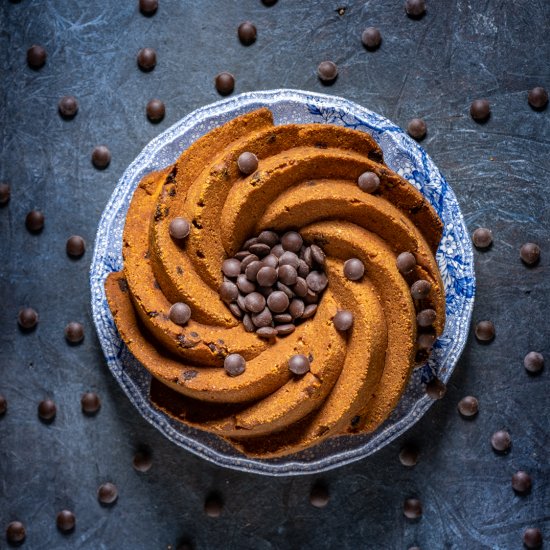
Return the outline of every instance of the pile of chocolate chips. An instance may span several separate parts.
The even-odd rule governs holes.
[[[226,259],[222,265],[224,280],[219,289],[220,297],[228,306],[233,315],[242,321],[246,330],[266,339],[292,334],[297,324],[315,314],[319,300],[328,283],[324,269],[325,255],[321,248],[315,244],[307,245],[300,234],[294,231],[289,231],[280,236],[275,231],[263,231],[257,236],[246,241],[241,249],[234,257]]]

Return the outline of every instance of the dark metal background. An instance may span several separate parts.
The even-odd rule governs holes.
[[[420,22],[406,18],[401,1],[281,0],[270,9],[257,0],[160,0],[159,12],[150,19],[138,13],[137,0],[2,0],[0,10],[1,108],[0,178],[12,184],[12,201],[0,211],[0,392],[9,400],[9,411],[0,421],[0,530],[16,518],[27,524],[26,549],[166,549],[187,537],[199,548],[280,549],[405,549],[415,544],[424,549],[520,548],[524,527],[539,526],[550,540],[549,368],[538,377],[528,376],[522,366],[523,355],[534,348],[550,357],[549,338],[550,174],[550,109],[537,113],[527,105],[527,89],[540,84],[550,89],[550,3],[543,1],[428,0],[428,13]],[[478,291],[473,320],[494,319],[497,340],[485,347],[470,339],[446,395],[410,432],[374,456],[323,476],[277,479],[243,474],[214,467],[167,442],[137,414],[106,369],[90,317],[88,271],[96,227],[102,210],[123,171],[150,139],[192,110],[218,99],[212,77],[223,69],[236,74],[236,91],[290,87],[333,93],[354,100],[404,126],[412,116],[424,117],[429,127],[424,146],[454,188],[471,231],[482,224],[493,229],[496,242],[490,251],[476,254]],[[16,326],[17,310],[28,303],[38,310],[41,320],[36,331],[23,335]],[[329,484],[332,501],[321,511],[308,503],[309,487],[319,477]],[[524,241],[538,242],[543,250],[541,265],[530,270],[521,264],[517,251]],[[155,465],[146,475],[135,472],[131,464],[135,448],[142,443],[152,446]],[[341,75],[332,87],[321,86],[315,74],[317,64],[328,57],[338,63]],[[511,432],[514,447],[508,456],[495,456],[489,445],[490,434],[503,427]],[[101,508],[95,498],[98,485],[108,479],[118,485],[121,497],[113,508]],[[531,495],[518,497],[511,490],[510,476],[519,467],[532,473],[534,485]],[[487,96],[493,108],[489,123],[478,125],[468,115],[470,101]],[[82,416],[80,393],[90,389],[99,392],[103,407],[95,419]],[[84,235],[89,246],[83,259],[74,262],[65,255],[65,240],[73,233]],[[75,533],[64,537],[55,528],[55,516],[62,507],[74,510],[78,521]],[[202,513],[204,497],[215,489],[226,499],[222,517],[213,520]],[[63,326],[73,319],[86,324],[84,344],[70,348],[63,339]],[[56,400],[59,414],[52,425],[43,425],[36,416],[37,403],[47,395]],[[74,121],[63,121],[57,113],[57,101],[65,94],[76,95],[81,107]],[[158,65],[152,73],[144,74],[136,66],[136,52],[145,45],[157,49]],[[481,413],[471,422],[456,413],[457,402],[468,393],[479,397]],[[46,227],[40,235],[29,235],[24,226],[25,213],[36,206],[46,214]],[[89,163],[92,147],[104,142],[114,155],[108,170],[98,171]],[[367,53],[359,42],[362,29],[376,24],[383,34],[382,48]],[[145,103],[154,96],[166,101],[166,120],[155,126],[145,118]],[[400,447],[411,440],[422,450],[417,467],[408,470],[397,461]],[[236,38],[237,25],[248,18],[258,27],[258,42],[246,49]],[[26,51],[34,42],[46,46],[48,63],[38,72],[26,65]],[[415,495],[424,502],[424,515],[417,523],[406,520],[401,512],[404,498]],[[335,9],[347,6],[342,16]]]

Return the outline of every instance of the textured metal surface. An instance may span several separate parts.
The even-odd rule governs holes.
[[[527,376],[522,365],[523,355],[534,348],[550,357],[548,338],[550,219],[548,195],[550,111],[534,112],[526,102],[527,89],[540,84],[550,89],[549,3],[430,1],[427,16],[416,22],[405,17],[400,1],[351,2],[281,0],[269,9],[256,0],[164,1],[154,18],[140,16],[136,2],[72,2],[24,0],[18,3],[3,1],[0,8],[1,120],[0,178],[12,182],[11,204],[0,209],[0,347],[0,392],[8,398],[9,412],[0,419],[0,528],[15,518],[27,524],[26,548],[167,548],[187,536],[200,548],[407,548],[415,544],[424,549],[520,548],[523,529],[535,524],[550,538],[548,368],[538,377]],[[478,286],[474,319],[493,318],[498,338],[485,347],[471,339],[453,376],[447,393],[409,433],[372,457],[322,476],[332,491],[330,505],[319,511],[308,504],[308,491],[316,477],[272,479],[219,469],[176,448],[140,418],[107,371],[91,326],[87,274],[96,224],[120,174],[152,137],[191,110],[218,98],[211,81],[220,69],[234,72],[238,91],[291,87],[328,92],[349,98],[403,125],[414,115],[426,118],[429,133],[423,144],[455,190],[470,229],[483,225],[493,228],[496,243],[489,252],[475,254]],[[32,334],[20,334],[15,321],[18,309],[28,303],[40,312],[40,325]],[[315,75],[316,64],[328,56],[340,65],[340,77],[331,88],[320,85]],[[145,442],[154,449],[154,468],[140,475],[130,467],[134,449]],[[540,266],[527,270],[518,259],[518,247],[527,240],[540,243],[543,253]],[[480,126],[467,116],[471,99],[487,96],[492,103],[492,120]],[[510,475],[518,468],[529,470],[535,482],[530,496],[518,497],[510,488]],[[120,497],[114,508],[100,508],[95,496],[98,485],[108,479],[119,485]],[[514,443],[509,456],[495,456],[488,443],[492,431],[508,428]],[[360,31],[371,23],[381,28],[384,42],[378,52],[365,52],[359,41]],[[36,73],[26,66],[25,52],[32,43],[43,43],[49,54],[46,66]],[[64,252],[66,238],[74,232],[85,236],[89,248],[82,260],[70,261]],[[143,45],[157,48],[158,66],[148,75],[137,70],[134,56]],[[88,388],[99,392],[103,406],[96,418],[82,417],[79,398]],[[204,498],[212,489],[221,492],[226,504],[220,519],[207,518],[202,512]],[[234,32],[244,18],[256,22],[259,40],[249,48],[239,45]],[[57,100],[66,93],[77,96],[81,109],[73,121],[64,121],[57,114]],[[101,173],[90,165],[91,148],[105,142],[114,154],[110,167]],[[70,348],[63,339],[63,327],[72,319],[86,324],[84,344]],[[467,422],[455,412],[458,400],[469,393],[480,398],[480,414]],[[144,116],[145,103],[156,95],[167,103],[165,121],[153,126]],[[396,458],[401,445],[413,440],[421,450],[419,465],[406,470]],[[46,227],[39,236],[24,230],[24,214],[34,206],[45,211]],[[47,395],[58,403],[58,416],[52,425],[41,424],[36,415],[37,403]],[[63,537],[55,527],[55,513],[66,507],[77,513],[75,533]],[[423,500],[425,515],[417,522],[403,518],[402,500],[414,494]],[[336,13],[338,5],[347,5],[344,15]]]

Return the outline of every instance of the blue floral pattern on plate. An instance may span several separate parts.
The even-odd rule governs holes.
[[[131,401],[145,418],[174,443],[220,466],[267,475],[295,475],[317,473],[352,462],[375,452],[412,426],[428,409],[432,402],[425,393],[425,384],[435,376],[447,382],[466,342],[470,323],[475,291],[475,280],[471,242],[454,193],[424,150],[391,121],[343,98],[295,90],[274,90],[245,93],[196,110],[175,124],[149,143],[121,177],[100,220],[90,274],[93,316],[99,339],[111,372]],[[447,320],[444,333],[437,341],[432,356],[425,366],[415,370],[401,400],[386,422],[371,434],[334,437],[300,453],[275,459],[259,460],[245,457],[222,439],[179,423],[153,407],[148,398],[150,375],[131,354],[119,336],[105,297],[104,282],[108,274],[122,268],[122,234],[126,213],[134,190],[144,175],[173,163],[184,149],[205,133],[237,116],[264,106],[271,109],[276,123],[329,123],[356,129],[371,134],[384,151],[385,162],[418,189],[430,202],[443,220],[444,232],[436,257],[445,287]]]

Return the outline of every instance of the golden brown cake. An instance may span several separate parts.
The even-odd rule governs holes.
[[[265,458],[297,452],[332,436],[371,432],[385,420],[398,403],[414,366],[425,359],[435,338],[442,332],[445,321],[445,300],[443,286],[434,256],[443,227],[435,211],[416,189],[384,164],[381,149],[368,134],[328,124],[274,125],[269,109],[259,109],[212,130],[183,152],[174,165],[145,177],[136,189],[128,211],[123,239],[124,270],[109,275],[105,283],[109,304],[121,337],[135,356],[155,378],[150,390],[153,403],[180,421],[223,437],[247,456]],[[303,277],[315,270],[315,278],[307,277],[307,287],[281,284],[285,234],[304,241],[294,253]],[[280,278],[270,287],[261,285],[245,268],[255,261]],[[189,235],[174,235],[174,222],[188,221]],[[248,281],[254,282],[261,315],[254,308]],[[364,173],[377,182],[374,187],[361,184]],[[234,274],[224,269],[229,257],[238,268]],[[254,159],[251,171],[241,163],[247,154]],[[306,365],[303,372],[293,367],[293,357],[301,357],[299,367]],[[267,248],[259,235],[275,239]],[[360,266],[360,275],[350,275],[350,268]],[[322,290],[316,289],[314,279],[324,281]]]

